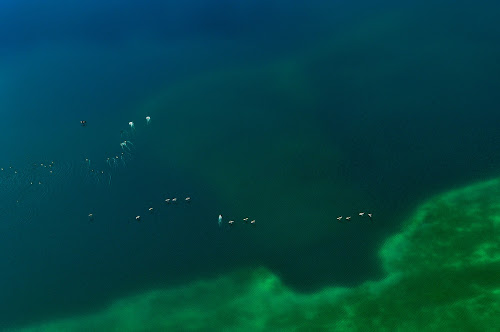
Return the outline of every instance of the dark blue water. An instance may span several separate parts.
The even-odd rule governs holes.
[[[500,27],[496,21],[500,8],[496,3],[468,4],[464,2],[349,3],[341,1],[190,1],[181,2],[88,1],[79,5],[63,2],[5,1],[0,6],[0,139],[2,143],[0,205],[0,327],[26,324],[30,322],[97,310],[116,298],[156,287],[177,285],[244,267],[264,265],[277,273],[290,286],[301,291],[312,291],[326,285],[353,285],[383,276],[375,254],[383,240],[395,231],[413,207],[436,192],[500,174],[499,102],[496,93],[500,87]],[[373,211],[374,223],[337,224],[336,216]],[[217,228],[218,213],[229,219],[255,218],[258,224]],[[130,152],[122,150],[118,144],[126,139],[134,142]],[[166,206],[163,199],[178,196],[179,204]],[[120,156],[116,165],[109,168],[106,159]],[[128,126],[129,120],[136,123],[135,133]],[[190,204],[181,201],[186,195],[193,198]],[[144,119],[149,114],[153,118],[149,126]]]

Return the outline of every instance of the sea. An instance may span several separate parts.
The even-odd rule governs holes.
[[[241,270],[265,267],[296,293],[308,295],[327,287],[356,287],[368,280],[379,280],[385,276],[377,252],[388,237],[401,230],[405,220],[421,203],[443,191],[500,176],[500,23],[500,3],[493,1],[241,0],[63,1],[3,0],[0,7],[0,331],[98,312],[118,299],[157,289],[171,289]]]

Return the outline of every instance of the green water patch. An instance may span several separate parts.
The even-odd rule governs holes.
[[[492,180],[438,195],[423,203],[405,223],[401,232],[390,237],[380,249],[380,259],[387,272],[386,278],[378,281],[368,281],[355,288],[330,287],[311,294],[300,294],[286,287],[277,276],[263,268],[242,270],[213,279],[197,281],[183,287],[153,291],[116,301],[100,313],[43,324],[21,331],[114,331],[194,331],[198,330],[211,331],[229,330],[248,331],[330,331],[403,330],[486,331],[500,325],[500,259],[497,246],[500,241],[500,180]]]
[[[405,232],[391,238],[384,247],[381,253],[384,257],[386,271],[401,270],[417,270],[443,268],[461,268],[465,266],[485,265],[492,264],[500,260],[499,234],[500,230],[500,204],[497,199],[500,195],[500,182],[496,179],[442,195],[436,197],[421,206],[411,218]],[[441,253],[446,250],[446,254]]]

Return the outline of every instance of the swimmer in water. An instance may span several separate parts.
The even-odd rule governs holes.
[[[222,223],[222,215],[219,215],[218,220],[218,226],[221,227]]]

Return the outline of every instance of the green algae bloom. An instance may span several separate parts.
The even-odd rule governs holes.
[[[408,220],[401,231],[388,239],[379,252],[381,261],[388,275],[383,280],[368,281],[355,288],[330,287],[311,294],[300,294],[286,287],[277,276],[265,269],[241,270],[219,278],[200,281],[178,288],[157,290],[118,300],[100,312],[46,323],[23,329],[19,331],[269,331],[429,331],[493,331],[495,326],[500,326],[500,180],[492,180],[439,195],[422,204]]]

